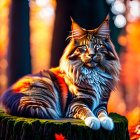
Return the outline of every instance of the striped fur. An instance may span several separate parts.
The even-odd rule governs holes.
[[[108,34],[109,30],[107,21],[104,21],[102,25],[98,28],[90,31],[83,29],[76,23],[73,20],[72,27],[72,38],[70,42],[66,48],[61,58],[59,67],[43,71],[35,75],[27,75],[23,77],[5,91],[1,97],[1,101],[9,114],[20,116],[29,117],[40,118],[49,119],[47,118],[58,119],[64,117],[68,117],[79,118],[85,121],[86,125],[95,130],[99,129],[100,125],[104,128],[109,130],[113,130],[113,123],[111,119],[107,116],[107,104],[110,94],[118,80],[120,67],[119,60],[113,45],[109,39]],[[104,122],[105,119],[108,123],[106,125]]]

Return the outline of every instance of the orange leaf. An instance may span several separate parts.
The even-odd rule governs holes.
[[[59,134],[55,133],[55,139],[58,140],[66,140],[64,136],[62,134],[58,135]]]

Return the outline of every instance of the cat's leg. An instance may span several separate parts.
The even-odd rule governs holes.
[[[88,106],[83,103],[83,105],[81,102],[77,102],[72,104],[69,106],[68,112],[67,110],[67,115],[65,116],[77,118],[84,120],[86,125],[92,129],[94,130],[98,130],[100,127],[100,122],[98,118],[96,117],[95,116]]]
[[[105,111],[107,110],[100,110],[98,113],[98,119],[100,120],[101,126],[102,127],[107,130],[113,130],[114,126],[114,124],[113,120],[109,117],[107,112]]]

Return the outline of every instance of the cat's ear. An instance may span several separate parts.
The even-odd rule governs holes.
[[[103,23],[98,27],[96,32],[98,36],[105,37],[105,38],[109,38],[109,20],[108,22],[109,18],[109,15],[107,15],[107,16]]]
[[[74,21],[71,17],[72,24],[71,28],[72,32],[72,36],[74,39],[78,39],[82,37],[85,33],[85,31]]]

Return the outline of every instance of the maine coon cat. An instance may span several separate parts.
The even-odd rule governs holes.
[[[97,28],[93,30],[87,30],[80,27],[76,22],[72,21],[72,33],[70,37],[71,41],[66,48],[61,58],[59,67],[40,72],[34,75],[26,75],[20,79],[3,93],[1,100],[2,104],[4,105],[7,112],[12,115],[27,117],[47,119],[59,119],[64,117],[77,118],[84,120],[86,125],[92,129],[97,130],[101,127],[108,130],[112,130],[114,126],[112,119],[108,116],[107,109],[107,105],[110,94],[118,80],[120,66],[119,59],[115,51],[114,47],[109,38],[109,26],[108,19],[104,19],[106,20]]]

